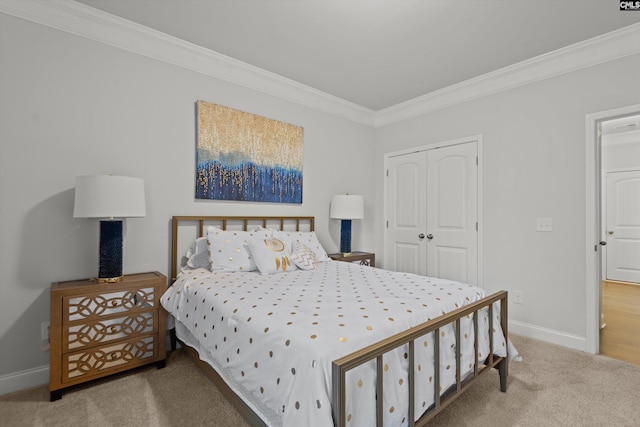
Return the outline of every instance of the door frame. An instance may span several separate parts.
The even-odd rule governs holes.
[[[602,274],[602,252],[599,244],[602,227],[602,197],[601,144],[600,123],[606,121],[631,115],[640,114],[640,103],[623,107],[587,114],[585,119],[586,129],[586,236],[585,254],[586,278],[586,300],[585,351],[595,354],[599,353],[600,342],[599,338],[601,306],[600,285]]]
[[[387,263],[389,254],[387,253],[388,241],[388,230],[386,223],[388,216],[388,197],[389,199],[388,181],[386,178],[388,167],[389,158],[424,151],[468,143],[476,143],[478,160],[477,177],[477,220],[478,224],[477,241],[477,286],[484,289],[484,264],[483,260],[484,224],[483,171],[483,134],[474,135],[401,150],[387,153],[384,154],[383,177],[384,186],[383,191],[383,216],[382,220],[383,234],[383,263]]]

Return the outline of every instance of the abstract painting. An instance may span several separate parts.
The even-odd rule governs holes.
[[[203,101],[197,101],[197,171],[195,195],[196,199],[228,200],[241,201],[286,203],[302,203],[303,165],[303,128],[286,123]]]

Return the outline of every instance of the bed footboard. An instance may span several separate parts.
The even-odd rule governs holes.
[[[473,314],[474,337],[478,337],[478,311],[489,308],[489,331],[493,331],[493,315],[494,303],[499,301],[501,329],[506,341],[508,336],[507,325],[508,292],[500,291],[485,298],[374,344],[336,360],[332,364],[333,403],[334,421],[338,427],[344,427],[346,423],[346,372],[375,359],[377,368],[376,396],[383,396],[383,364],[382,359],[384,354],[403,345],[408,345],[408,373],[409,401],[407,418],[410,426],[423,426],[453,401],[482,375],[494,367],[499,370],[501,392],[507,392],[508,356],[504,357],[494,356],[493,334],[489,332],[489,355],[486,360],[478,360],[478,340],[475,339],[474,363],[473,372],[461,381],[461,361],[460,352],[456,350],[456,383],[442,394],[440,392],[439,346],[440,336],[439,329],[452,323],[456,332],[456,349],[460,348],[460,332],[459,323],[463,317]],[[414,340],[434,331],[434,391],[435,401],[415,423]],[[376,408],[377,426],[382,426],[383,399],[377,399]]]

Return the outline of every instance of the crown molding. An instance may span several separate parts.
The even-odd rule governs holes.
[[[314,109],[372,127],[375,119],[375,112],[369,109],[235,59],[141,25],[71,0],[0,0],[0,12],[118,48],[264,93]]]
[[[462,82],[381,110],[377,112],[235,59],[71,0],[0,0],[0,12],[76,35],[251,89],[361,124],[374,127],[381,127],[485,96],[626,56],[640,53],[640,23],[629,26]]]
[[[485,96],[595,65],[640,53],[640,23],[639,23],[541,55],[459,83],[378,111],[374,127],[381,127]]]

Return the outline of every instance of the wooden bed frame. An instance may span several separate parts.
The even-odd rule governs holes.
[[[434,391],[440,390],[440,370],[435,368],[439,363],[439,346],[440,328],[453,323],[456,334],[456,349],[460,346],[459,322],[464,316],[473,315],[474,335],[478,333],[478,312],[486,308],[489,310],[489,331],[493,330],[493,313],[494,303],[499,302],[501,327],[506,341],[508,336],[507,323],[507,314],[508,296],[506,291],[500,291],[481,300],[458,309],[364,348],[336,360],[332,364],[332,403],[334,422],[338,427],[346,427],[346,372],[371,360],[376,360],[377,372],[376,395],[381,396],[383,389],[382,360],[383,354],[403,345],[408,345],[408,361],[409,411],[408,416],[409,426],[423,426],[452,402],[484,374],[493,368],[499,369],[500,391],[507,392],[508,357],[494,356],[493,334],[489,334],[490,350],[489,357],[483,361],[478,360],[477,340],[475,340],[475,360],[473,372],[463,380],[460,377],[460,352],[456,352],[456,383],[443,393],[434,393],[435,401],[423,414],[418,421],[413,422],[416,408],[414,408],[414,340],[429,333],[434,332]],[[214,225],[224,229],[246,230],[250,227],[258,226],[295,231],[314,231],[314,217],[308,216],[173,216],[172,221],[171,268],[171,283],[175,281],[179,268],[180,243],[179,235],[181,226],[189,225],[195,228],[195,237],[203,236],[204,226]],[[185,351],[215,384],[228,401],[235,407],[251,426],[266,426],[265,422],[238,396],[230,388],[213,368],[201,360],[196,350],[182,343]],[[382,399],[377,399],[377,425],[382,427]],[[172,330],[172,348],[175,348],[175,330]]]

